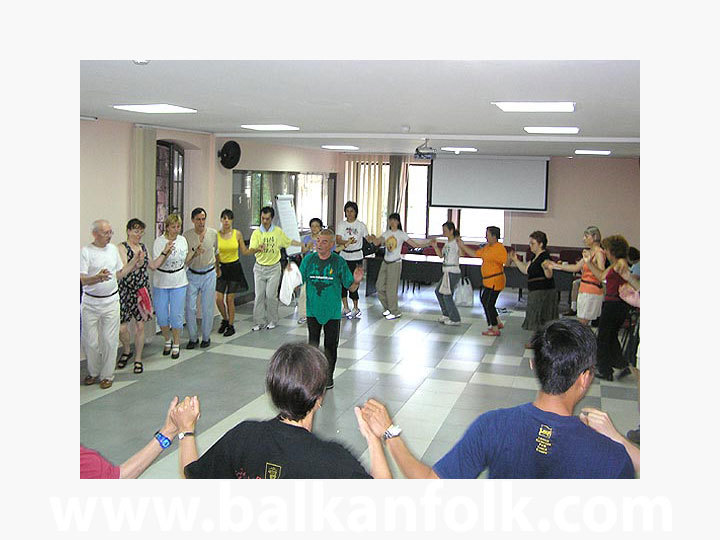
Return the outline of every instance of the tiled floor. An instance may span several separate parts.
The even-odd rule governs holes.
[[[531,333],[521,329],[525,307],[512,289],[501,294],[498,303],[505,326],[501,337],[481,336],[487,325],[476,292],[474,308],[461,308],[462,326],[449,327],[438,324],[439,309],[431,286],[413,292],[407,291],[400,298],[403,318],[386,322],[376,297],[361,298],[362,319],[343,322],[334,388],[327,393],[312,430],[320,437],[341,441],[368,467],[366,445],[357,428],[353,407],[372,397],[385,403],[397,424],[403,427],[406,444],[430,466],[448,451],[477,416],[487,410],[533,401],[537,385],[527,359],[532,353],[523,348]],[[263,389],[267,360],[281,343],[306,341],[306,326],[297,324],[294,308],[281,306],[281,323],[272,331],[250,332],[252,303],[238,307],[235,336],[226,338],[214,332],[209,349],[182,350],[179,361],[161,355],[162,337],[157,335],[145,350],[145,374],[133,375],[131,363],[117,374],[111,390],[80,386],[81,443],[99,451],[114,463],[121,463],[144,445],[163,422],[171,397],[198,394],[203,412],[197,428],[199,451],[204,451],[226,431],[244,419],[265,419],[276,415]],[[637,384],[634,375],[613,383],[597,380],[578,408],[588,405],[606,410],[622,434],[639,424]],[[177,441],[144,473],[143,478],[178,478]],[[391,469],[397,478],[402,476],[390,458]],[[85,363],[81,361],[80,380],[86,375]]]

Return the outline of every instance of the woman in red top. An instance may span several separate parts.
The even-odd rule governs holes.
[[[618,333],[627,316],[628,306],[619,296],[619,287],[627,281],[620,276],[628,266],[627,260],[628,244],[625,238],[620,235],[613,235],[604,239],[601,244],[611,265],[606,269],[601,269],[593,261],[591,253],[584,253],[583,258],[588,267],[596,278],[606,283],[606,291],[601,311],[598,332],[597,370],[596,377],[609,381],[613,380],[613,368],[623,369],[618,377],[622,377],[630,373],[618,340]]]

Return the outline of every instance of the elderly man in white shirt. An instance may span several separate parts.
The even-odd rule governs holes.
[[[109,221],[100,219],[95,221],[92,226],[93,242],[82,248],[80,260],[80,280],[83,287],[83,294],[81,307],[82,321],[82,344],[87,360],[89,374],[84,381],[85,386],[99,382],[102,389],[111,388],[114,375],[114,369],[119,339],[120,311],[118,288],[118,281],[143,263],[144,257],[143,251],[123,266],[117,247],[111,243],[113,231]]]

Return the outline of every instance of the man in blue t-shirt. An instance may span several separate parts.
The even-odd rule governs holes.
[[[596,357],[596,339],[591,330],[572,318],[548,322],[533,337],[534,358],[531,362],[541,387],[534,402],[507,409],[493,410],[479,416],[452,449],[431,468],[414,457],[399,436],[401,429],[393,424],[384,405],[371,399],[362,407],[362,414],[375,434],[383,437],[401,471],[407,478],[477,478],[487,467],[490,478],[633,478],[639,463],[639,450],[617,432],[605,413],[592,409],[584,409],[580,417],[573,416],[573,410],[592,384]]]

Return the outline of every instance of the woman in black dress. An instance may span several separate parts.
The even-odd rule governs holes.
[[[145,225],[141,220],[134,218],[127,223],[127,240],[117,245],[123,264],[136,257],[141,257],[140,265],[121,280],[118,285],[121,311],[120,340],[123,347],[123,351],[117,363],[117,369],[123,369],[131,358],[135,355],[133,372],[138,374],[143,372],[142,353],[145,339],[144,328],[145,322],[152,317],[152,306],[148,283],[148,271],[149,259],[146,247],[140,241],[145,231]],[[129,325],[133,325],[135,330],[135,352],[131,351],[131,339]]]
[[[547,322],[559,318],[558,304],[552,268],[552,262],[546,248],[548,240],[546,234],[541,231],[535,231],[529,235],[530,250],[534,256],[531,262],[520,261],[516,253],[511,251],[511,260],[520,271],[528,276],[528,295],[526,316],[521,328],[535,332]],[[532,348],[530,344],[526,344],[525,348]]]

